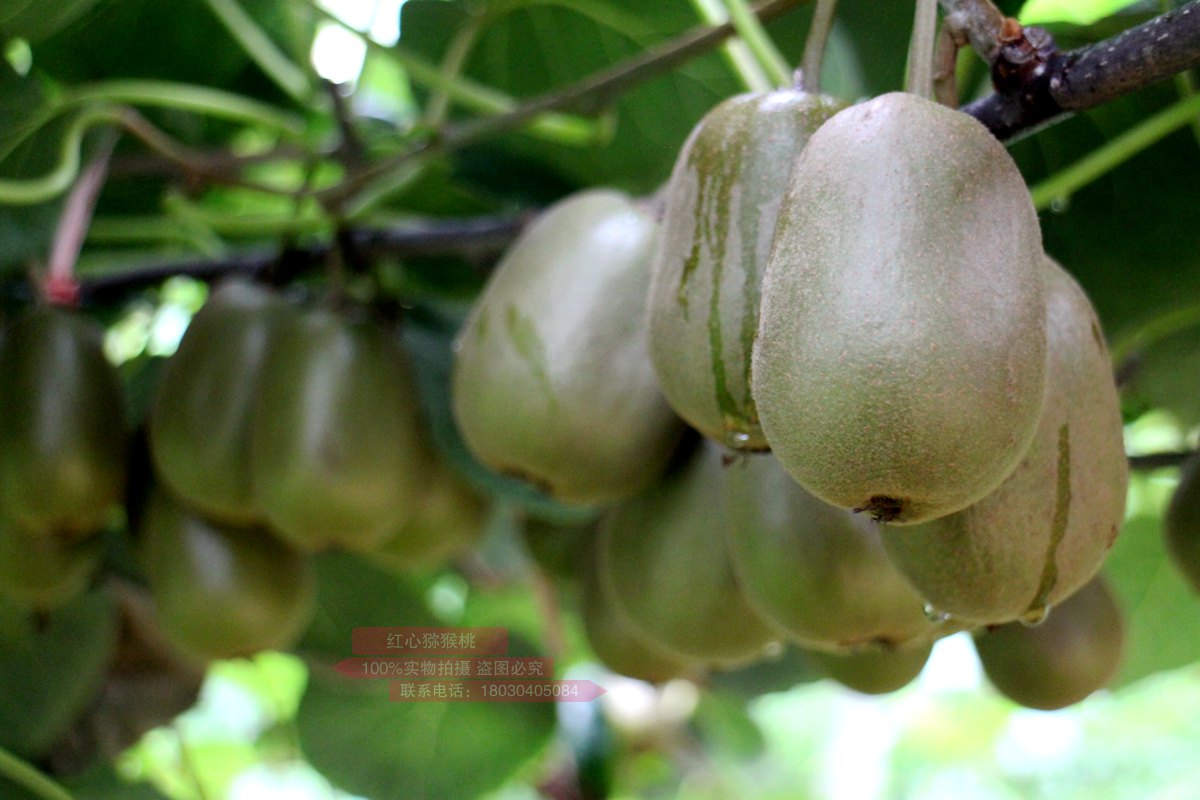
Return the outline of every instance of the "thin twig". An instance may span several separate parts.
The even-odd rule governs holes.
[[[118,137],[115,131],[109,130],[92,158],[69,193],[58,221],[44,277],[39,288],[44,298],[52,304],[69,306],[78,303],[79,288],[74,272],[100,193],[104,185],[108,164]]]
[[[544,112],[563,111],[584,114],[597,113],[618,96],[640,84],[674,70],[687,61],[710,51],[734,34],[733,24],[726,23],[718,26],[699,26],[666,43],[648,50],[570,85],[533,98],[506,114],[463,122],[446,130],[439,139],[426,141],[368,168],[320,194],[320,198],[327,207],[340,206],[371,183],[404,166],[413,159],[437,152],[456,149],[517,128]],[[768,0],[753,8],[756,17],[765,22],[810,0]]]
[[[1196,451],[1177,451],[1128,456],[1129,468],[1137,470],[1148,470],[1181,465],[1193,457],[1197,455]]]
[[[349,241],[356,252],[368,258],[387,256],[400,258],[456,256],[473,261],[497,257],[530,219],[532,214],[522,214],[417,222],[391,228],[353,230],[348,233]],[[86,304],[103,304],[121,298],[130,291],[155,285],[173,276],[182,275],[209,282],[230,274],[264,277],[280,262],[281,253],[273,248],[238,251],[217,259],[189,259],[151,265],[118,274],[109,274],[80,278],[80,301]],[[317,244],[288,250],[286,254],[290,269],[303,270],[319,266],[329,256],[330,244]]]

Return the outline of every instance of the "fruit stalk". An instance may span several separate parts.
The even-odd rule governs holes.
[[[908,69],[905,85],[906,91],[926,99],[933,100],[934,57],[937,28],[937,0],[917,0],[912,34],[908,55]]]
[[[802,57],[798,88],[815,93],[820,93],[821,71],[825,49],[832,29],[838,0],[818,0],[806,40]]]

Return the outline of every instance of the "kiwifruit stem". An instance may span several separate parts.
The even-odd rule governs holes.
[[[806,40],[801,62],[801,68],[798,78],[798,88],[819,94],[823,57],[832,28],[837,4],[837,0],[818,0]]]
[[[908,92],[930,100],[934,98],[933,82],[934,68],[935,44],[937,29],[937,0],[917,0],[912,34],[908,55],[908,70],[905,87]]]

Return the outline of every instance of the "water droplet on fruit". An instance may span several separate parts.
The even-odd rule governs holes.
[[[750,440],[749,434],[742,432],[730,432],[727,436],[727,444],[731,447],[737,449],[743,448]]]
[[[1049,604],[1036,604],[1028,609],[1025,613],[1020,616],[1018,621],[1025,627],[1035,627],[1043,623],[1048,617],[1050,612],[1050,608]]]
[[[931,623],[940,624],[951,620],[951,615],[947,612],[940,610],[930,603],[926,602],[923,606],[923,610],[926,617]]]

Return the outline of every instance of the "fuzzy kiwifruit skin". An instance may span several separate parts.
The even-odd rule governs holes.
[[[679,154],[667,190],[662,233],[655,256],[648,302],[650,352],[666,398],[679,415],[704,434],[735,449],[767,450],[750,390],[750,358],[757,325],[761,283],[778,209],[786,187],[790,166],[813,132],[844,105],[828,97],[793,89],[737,95],[716,106],[697,124]]]
[[[812,649],[844,650],[874,643],[895,646],[932,635],[934,626],[925,615],[922,598],[889,561],[880,539],[880,526],[864,516],[824,503],[799,486],[770,453],[746,457],[727,468],[725,490],[731,558],[749,602],[761,616],[802,646]]]
[[[727,550],[722,494],[724,452],[722,447],[706,440],[686,466],[643,494],[612,509],[600,524],[598,572],[616,606],[642,634],[685,658],[729,664],[752,660],[777,636],[758,616],[749,604],[738,581]]]
[[[1177,486],[1164,519],[1164,534],[1167,551],[1175,565],[1196,591],[1200,593],[1200,456],[1194,456],[1183,466]]]
[[[124,394],[118,373],[103,354],[103,328],[84,316],[53,307],[39,306],[27,312],[12,325],[0,346],[0,375],[5,383],[0,399],[0,514],[25,534],[87,536],[107,526],[123,500],[129,435]]]
[[[218,286],[191,322],[176,352],[166,363],[147,421],[150,449],[158,476],[182,499],[211,518],[231,524],[245,525],[261,521],[252,486],[250,456],[254,402],[272,330],[282,316],[282,301],[265,288],[235,278]]]
[[[622,192],[591,190],[571,196],[546,211],[516,241],[501,260],[456,341],[452,403],[455,419],[469,449],[489,468],[525,479],[562,502],[581,505],[610,503],[637,493],[661,473],[683,428],[661,395],[648,353],[644,311],[650,260],[659,226]]]
[[[752,364],[752,386],[763,431],[780,461],[808,491],[837,506],[862,509],[884,521],[907,525],[951,513],[985,496],[1013,470],[1032,440],[1042,402],[1045,362],[1045,302],[1040,229],[1025,183],[1005,149],[974,118],[912,95],[893,92],[838,113],[814,134],[796,162],[780,212],[763,285],[760,321]]]
[[[918,526],[882,529],[886,552],[932,606],[954,616],[991,624],[1010,621],[1070,596],[1098,572],[1114,541],[1123,519],[1128,479],[1120,407],[1109,355],[1097,316],[1082,288],[1060,265],[1046,258],[1048,340],[1046,393],[1039,427],[1029,451],[1013,473],[992,493],[961,511]]]
[[[925,643],[899,649],[871,648],[852,653],[840,654],[813,651],[808,654],[821,670],[838,683],[861,693],[873,695],[884,694],[899,690],[914,680],[924,668],[932,649],[932,644]]]
[[[974,641],[983,669],[990,681],[1001,693],[1020,705],[1041,710],[1055,710],[1079,702],[1111,681],[1120,664],[1125,645],[1125,622],[1120,607],[1104,580],[1097,578],[1055,607],[1040,625],[1030,628],[1015,622],[979,632]]]

